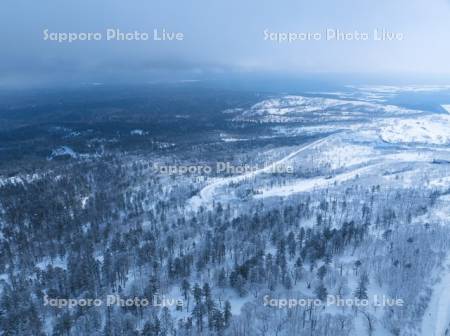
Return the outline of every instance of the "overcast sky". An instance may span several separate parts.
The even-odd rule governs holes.
[[[65,80],[70,81],[106,81],[122,78],[152,81],[169,77],[184,79],[211,76],[215,74],[268,72],[293,74],[310,73],[359,73],[416,74],[450,76],[450,2],[446,0],[276,0],[157,0],[74,0],[2,0],[0,6],[0,84]],[[372,33],[374,29],[383,29],[404,34],[402,41],[305,41],[289,43],[279,43],[264,40],[264,29],[273,32],[324,32],[328,28],[349,32],[355,31]],[[184,33],[184,41],[89,41],[66,43],[44,40],[44,29],[54,32],[99,32],[104,35],[107,28],[117,28],[124,32],[136,31],[153,33],[153,29]]]

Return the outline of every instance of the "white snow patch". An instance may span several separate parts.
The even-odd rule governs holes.
[[[441,145],[450,144],[450,115],[435,115],[412,119],[394,119],[383,125],[380,131],[380,136],[385,142],[394,143],[405,143],[424,144]]]
[[[86,197],[82,197],[81,200],[81,205],[83,209],[85,209],[88,201],[89,200],[89,196],[84,196]]]
[[[13,184],[13,185],[26,183],[30,183],[43,177],[43,176],[44,175],[35,173],[33,174],[27,174],[18,176],[6,177],[1,177],[0,175],[0,186],[3,186],[9,184]]]
[[[46,270],[49,265],[53,266],[54,267],[59,267],[63,269],[67,269],[67,263],[66,258],[56,257],[56,258],[52,260],[48,257],[47,257],[43,259],[43,260],[36,264],[36,268],[37,267],[42,270]]]
[[[146,134],[146,132],[145,132],[141,129],[135,129],[131,131],[130,134],[133,135],[141,136]]]
[[[78,155],[74,150],[67,146],[62,146],[58,148],[53,150],[49,158],[49,160],[51,160],[56,157],[61,156],[69,156],[72,158],[77,158],[78,156]]]
[[[365,163],[375,158],[378,154],[373,148],[366,146],[342,142],[343,141],[338,141],[323,148],[320,152],[316,154],[317,157],[314,161],[316,165],[321,164],[328,164],[331,169],[333,170],[360,164]]]
[[[221,133],[220,136],[221,140],[225,142],[233,142],[248,141],[248,139],[240,138],[236,138],[227,134],[223,133]]]
[[[431,180],[429,183],[430,187],[441,188],[450,188],[450,176],[440,178]]]

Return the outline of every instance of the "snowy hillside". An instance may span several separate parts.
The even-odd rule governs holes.
[[[315,97],[293,96],[283,96],[285,97],[268,99],[254,105],[249,109],[242,112],[233,120],[238,121],[269,123],[299,122],[312,119],[325,121],[340,120],[351,120],[360,117],[375,117],[379,115],[386,116],[410,114],[421,112],[407,109],[392,105],[386,105],[364,101],[336,99]]]

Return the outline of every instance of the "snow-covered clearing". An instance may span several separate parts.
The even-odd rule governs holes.
[[[450,143],[450,115],[434,115],[419,118],[409,119],[398,119],[390,120],[380,129],[380,136],[385,142],[392,143],[409,143],[420,144],[445,145]]]
[[[288,196],[292,194],[303,192],[311,191],[317,189],[322,189],[333,185],[339,183],[345,182],[358,177],[358,176],[369,173],[371,171],[375,168],[383,164],[384,163],[378,163],[357,169],[344,173],[343,173],[331,178],[323,177],[324,176],[307,179],[303,179],[289,185],[271,188],[271,189],[260,190],[261,193],[256,195],[255,198],[261,198],[279,196],[279,197]]]
[[[319,189],[323,189],[341,183],[346,182],[359,177],[371,174],[378,176],[380,175],[380,169],[384,166],[390,163],[407,162],[428,162],[431,160],[429,156],[419,152],[403,152],[401,153],[373,156],[370,161],[367,156],[367,164],[363,167],[359,167],[331,177],[322,176],[306,179],[298,180],[291,184],[275,187],[268,189],[261,189],[255,198],[276,197],[285,197],[296,193],[307,192]],[[413,174],[417,174],[415,171]]]

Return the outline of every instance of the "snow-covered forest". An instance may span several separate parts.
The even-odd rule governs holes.
[[[55,120],[46,126],[46,135],[33,136],[33,158],[12,158],[1,166],[0,195],[0,335],[180,336],[199,335],[248,336],[414,336],[443,336],[450,333],[450,116],[445,107],[438,111],[396,105],[388,100],[400,92],[419,92],[421,88],[365,87],[331,95],[282,95],[220,96],[226,105],[202,97],[203,115],[190,116],[184,95],[174,112],[154,128],[145,127],[143,107],[139,105],[129,130],[115,123],[114,132],[92,124],[112,121],[120,109],[101,110],[87,127],[79,120],[65,123]],[[217,162],[254,167],[248,172],[200,171],[166,173],[156,167],[216,167]],[[17,151],[21,144],[8,140],[5,130],[1,135],[7,145]],[[154,99],[147,108],[158,111],[166,105]],[[291,167],[293,172],[279,172],[272,169],[282,165]],[[218,121],[204,119],[212,108]],[[425,91],[441,91],[449,88],[432,87]]]

